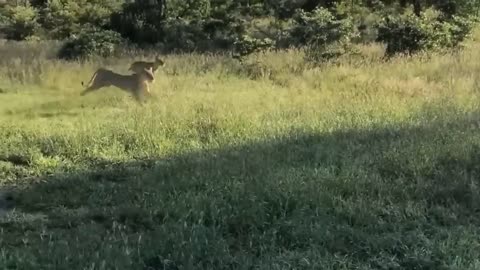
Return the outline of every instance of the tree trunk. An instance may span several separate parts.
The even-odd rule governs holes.
[[[414,13],[418,18],[421,14],[421,8],[422,10],[421,4],[421,0],[414,0]]]
[[[157,4],[158,4],[161,11],[160,12],[161,15],[160,15],[163,20],[166,16],[166,12],[167,8],[166,0],[157,0]]]

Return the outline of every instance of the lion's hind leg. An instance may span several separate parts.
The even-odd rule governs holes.
[[[104,87],[107,87],[111,85],[111,83],[107,78],[106,80],[104,72],[109,70],[102,69],[98,69],[93,75],[91,79],[88,84],[89,86],[83,91],[79,94],[82,96]],[[84,85],[83,81],[81,85]]]
[[[91,86],[90,86],[86,89],[83,91],[82,91],[80,95],[83,96],[87,94],[100,89],[106,87],[110,86],[111,84],[106,82],[102,82],[94,81]]]
[[[134,91],[132,94],[133,97],[136,101],[138,103],[141,105],[144,105],[146,103],[146,99],[144,93],[141,92],[143,91]]]
[[[81,96],[85,96],[85,95],[101,88],[105,86],[104,85],[100,85],[94,84],[92,85],[80,93]]]

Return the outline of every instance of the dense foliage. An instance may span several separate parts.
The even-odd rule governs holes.
[[[291,31],[292,42],[298,46],[307,45],[307,59],[317,62],[334,58],[348,52],[350,47],[352,38],[356,36],[356,30],[350,18],[338,19],[329,11],[323,8],[317,8],[311,12],[299,11],[294,17],[294,25]]]
[[[228,50],[243,55],[260,50],[272,48],[304,47],[310,60],[319,61],[336,57],[348,52],[352,42],[378,41],[386,44],[388,55],[407,52],[412,53],[424,50],[452,48],[460,44],[470,33],[472,22],[470,18],[478,15],[480,4],[474,0],[314,0],[244,0],[240,1],[228,0],[138,0],[134,1],[114,0],[31,0],[20,6],[15,1],[0,8],[4,31],[9,39],[22,40],[36,38],[68,40],[70,48],[74,42],[84,42],[71,36],[77,36],[85,29],[112,30],[131,42],[141,46],[154,45],[167,51],[209,51]],[[102,48],[98,53],[102,55],[108,55]],[[89,51],[78,55],[89,55],[93,52]]]
[[[410,54],[423,50],[437,50],[447,48],[454,48],[460,44],[470,32],[472,25],[472,21],[468,18],[464,18],[453,15],[450,19],[445,19],[440,13],[429,10],[429,12],[422,13],[419,17],[411,13],[400,16],[388,16],[381,21],[378,26],[378,35],[377,40],[387,44],[386,53],[389,56],[399,53],[406,53]]]
[[[118,47],[122,42],[121,36],[116,32],[109,30],[86,29],[87,30],[80,32],[78,36],[74,36],[65,42],[65,43],[60,50],[58,56],[64,59],[73,59],[84,58],[96,55],[107,57],[113,55],[116,51]]]

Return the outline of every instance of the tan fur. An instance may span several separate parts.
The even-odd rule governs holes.
[[[164,61],[159,58],[158,55],[157,55],[154,62],[138,61],[132,63],[129,69],[129,71],[133,71],[135,73],[139,73],[139,71],[143,71],[142,70],[151,68],[154,74],[159,67],[163,67],[165,65]]]
[[[93,75],[90,81],[89,80],[88,86],[85,90],[81,92],[81,97],[91,92],[105,87],[114,86],[120,89],[132,94],[135,99],[140,102],[145,92],[150,95],[149,83],[154,82],[154,77],[153,73],[152,68],[145,69],[141,70],[137,73],[129,75],[125,75],[119,74],[107,69],[103,68],[99,68]],[[85,86],[83,80],[82,82],[82,86]]]

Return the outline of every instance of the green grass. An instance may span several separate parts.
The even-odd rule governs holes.
[[[252,56],[244,66],[223,56],[179,55],[166,57],[166,67],[160,70],[152,89],[156,95],[142,108],[123,92],[109,88],[81,98],[81,81],[87,81],[98,66],[105,65],[125,74],[132,57],[84,63],[69,63],[47,59],[47,53],[23,54],[17,45],[3,44],[0,73],[0,188],[11,192],[13,208],[0,217],[0,269],[396,269],[480,269],[480,141],[479,122],[480,43],[474,40],[459,54],[434,55],[430,58],[400,58],[387,62],[381,62],[381,48],[373,45],[362,47],[363,55],[344,59],[340,63],[316,68],[309,67],[297,51]]]

